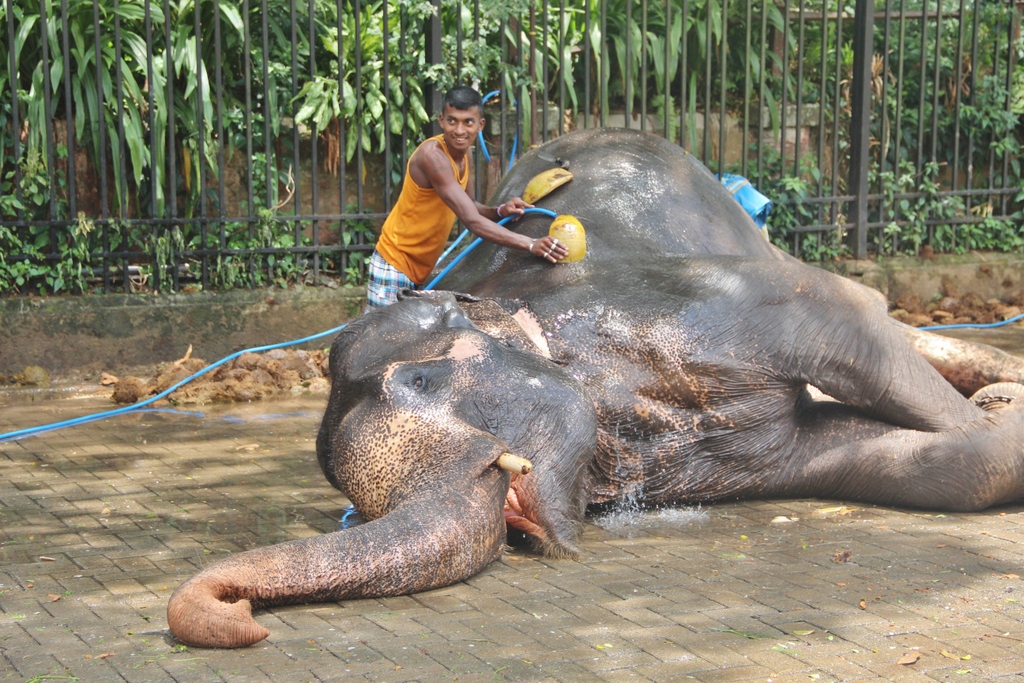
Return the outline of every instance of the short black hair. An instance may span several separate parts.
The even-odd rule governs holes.
[[[442,112],[446,105],[461,111],[477,108],[482,116],[483,114],[483,103],[480,93],[475,89],[469,86],[456,86],[448,90],[444,97],[442,103]]]

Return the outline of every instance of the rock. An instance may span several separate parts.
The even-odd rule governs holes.
[[[911,292],[907,292],[898,297],[894,304],[897,309],[902,309],[908,313],[915,314],[920,314],[922,311],[922,306],[920,298],[916,293]]]
[[[34,386],[43,387],[48,386],[50,382],[50,378],[46,370],[38,366],[27,366],[22,372],[17,374],[12,378],[14,383],[25,386]]]
[[[150,394],[150,389],[146,381],[140,378],[132,376],[128,376],[118,381],[114,386],[112,398],[116,403],[125,404],[132,404],[145,397]]]

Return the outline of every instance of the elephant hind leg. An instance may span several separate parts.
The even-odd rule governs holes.
[[[986,412],[980,418],[946,431],[928,432],[896,428],[864,417],[836,404],[821,404],[812,410],[816,415],[798,448],[809,457],[788,470],[789,483],[779,483],[789,495],[811,495],[903,507],[964,511],[978,510],[1024,497],[1024,402],[1024,397]]]
[[[914,349],[963,395],[969,396],[988,385],[1000,382],[1024,382],[1024,360],[989,345],[969,342],[924,331],[893,321]]]

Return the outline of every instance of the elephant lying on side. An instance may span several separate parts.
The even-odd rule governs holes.
[[[1000,352],[919,333],[889,320],[883,299],[862,286],[797,261],[770,246],[724,190],[692,157],[660,138],[623,130],[598,130],[561,137],[522,159],[497,192],[496,202],[518,193],[529,177],[567,159],[576,178],[540,204],[579,217],[588,231],[588,256],[580,263],[558,265],[496,247],[482,247],[445,285],[468,295],[441,292],[410,293],[403,301],[355,320],[336,338],[331,351],[332,391],[316,445],[323,473],[370,521],[353,529],[242,553],[207,568],[178,588],[168,607],[169,624],[179,640],[196,645],[234,647],[253,643],[269,635],[250,615],[251,606],[395,595],[439,587],[471,576],[501,555],[507,526],[524,531],[550,556],[574,556],[586,505],[632,496],[653,503],[690,503],[742,498],[818,497],[947,510],[977,510],[1024,496],[1024,415],[1021,385],[1007,383],[983,390],[973,401],[963,397],[988,383],[1024,380],[1024,363]],[[532,460],[531,474],[510,473],[494,464],[506,452]],[[524,218],[517,229],[534,236],[546,233],[547,220]]]

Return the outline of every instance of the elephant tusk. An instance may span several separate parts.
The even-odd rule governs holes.
[[[532,463],[527,459],[506,452],[500,455],[497,459],[495,464],[500,468],[510,472],[525,475],[529,473],[532,469]]]

